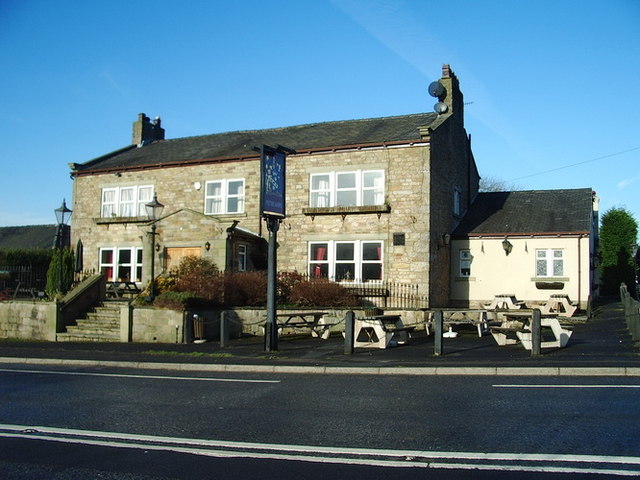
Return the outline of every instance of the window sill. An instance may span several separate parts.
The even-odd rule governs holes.
[[[100,217],[92,219],[97,225],[106,224],[118,224],[141,223],[147,223],[151,220],[145,217]]]
[[[571,278],[567,277],[532,277],[531,280],[533,282],[569,282]]]
[[[311,207],[303,208],[302,213],[308,216],[314,217],[318,215],[340,215],[344,216],[352,214],[369,214],[373,213],[379,216],[384,213],[390,213],[391,209],[390,205],[386,204],[382,205],[353,206],[345,207],[341,207],[337,206],[333,207]]]

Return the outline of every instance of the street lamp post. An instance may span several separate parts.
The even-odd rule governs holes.
[[[63,199],[62,205],[58,208],[54,210],[57,223],[56,246],[58,250],[59,259],[57,288],[60,293],[62,293],[63,252],[64,243],[64,231],[73,211],[67,208],[65,199]]]
[[[150,299],[152,303],[155,296],[155,248],[156,224],[165,206],[157,201],[157,195],[154,194],[153,200],[145,205],[146,212],[151,224],[151,246],[150,285]]]

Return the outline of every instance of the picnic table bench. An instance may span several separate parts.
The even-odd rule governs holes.
[[[510,312],[505,315],[505,320],[498,326],[491,326],[490,331],[496,342],[500,346],[510,345],[520,343],[527,350],[532,350],[532,335],[530,322],[531,318],[531,313],[521,312]],[[541,320],[541,327],[550,329],[554,337],[554,341],[542,341],[539,348],[564,348],[567,344],[572,332],[567,326],[561,325],[557,317],[543,317]]]
[[[106,296],[109,298],[121,298],[126,295],[130,296],[134,296],[140,294],[141,290],[135,282],[127,281],[113,281],[106,283]]]
[[[329,312],[311,311],[302,311],[298,312],[292,312],[276,314],[276,320],[278,324],[278,330],[280,334],[284,328],[290,328],[294,330],[299,329],[309,329],[313,337],[319,337],[326,340],[330,335],[330,328],[337,323],[329,323],[323,318]]]
[[[541,309],[542,314],[556,313],[558,316],[571,317],[577,309],[577,305],[569,300],[569,296],[565,294],[553,294]]]
[[[404,326],[400,315],[376,315],[374,316],[366,317],[355,320],[354,331],[354,348],[377,348],[384,349],[394,344],[400,345],[408,343],[415,326]]]
[[[486,309],[491,310],[505,309],[510,310],[520,309],[525,305],[523,301],[518,301],[515,294],[498,294],[494,296],[493,301],[485,306]]]
[[[453,331],[452,327],[462,325],[473,325],[477,330],[478,336],[481,338],[488,328],[487,314],[486,310],[443,310],[443,324],[449,328],[449,331],[444,333],[443,337],[456,337],[458,333]]]

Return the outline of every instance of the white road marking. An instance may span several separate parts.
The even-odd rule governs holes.
[[[636,385],[614,384],[610,385],[594,384],[578,384],[574,385],[564,384],[560,384],[556,385],[552,384],[494,384],[493,387],[498,388],[640,388],[640,385]]]
[[[205,456],[265,459],[389,467],[478,470],[562,473],[568,474],[585,473],[624,476],[640,476],[640,457],[593,455],[461,452],[449,452],[402,450],[357,449],[351,448],[303,445],[269,444],[144,435],[59,428],[53,427],[0,424],[0,437],[53,441],[65,443],[124,448],[171,451]]]
[[[22,373],[39,374],[53,374],[58,375],[81,376],[110,377],[122,378],[145,379],[173,380],[186,381],[198,381],[221,382],[252,383],[280,383],[280,380],[248,379],[226,378],[198,377],[169,376],[153,375],[99,373],[91,372],[75,372],[65,371],[43,370],[9,369],[0,369],[0,372]]]

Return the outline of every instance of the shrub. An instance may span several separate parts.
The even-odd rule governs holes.
[[[156,296],[153,302],[154,306],[176,310],[183,310],[189,308],[206,306],[205,302],[195,294],[192,292],[166,291]]]
[[[224,275],[225,291],[224,304],[230,306],[262,306],[266,305],[267,295],[267,277],[265,272],[261,271],[255,272],[237,272]]]
[[[61,255],[58,250],[52,255],[47,274],[46,293],[51,298],[59,295],[63,295],[70,290],[74,279],[74,253],[68,248],[64,248]]]
[[[223,283],[220,279],[220,274],[216,265],[206,258],[194,256],[186,256],[181,261],[176,273],[176,277],[175,290],[181,292],[192,292],[195,296],[200,297],[212,302],[222,302]]]
[[[323,306],[342,307],[353,306],[357,304],[355,297],[345,288],[337,283],[324,279],[315,279],[297,282],[292,286],[289,298],[289,303],[301,306]]]

